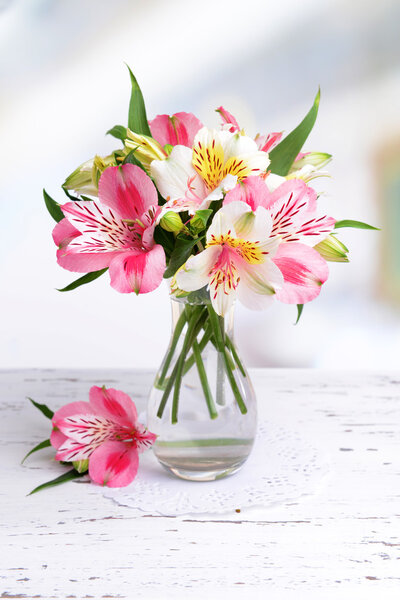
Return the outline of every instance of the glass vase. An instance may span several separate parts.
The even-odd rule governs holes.
[[[170,344],[151,391],[148,406],[147,428],[158,436],[153,448],[156,457],[163,467],[180,478],[195,481],[210,481],[230,475],[238,471],[250,454],[255,438],[257,422],[257,411],[255,395],[249,376],[236,350],[233,333],[233,307],[224,318],[218,316],[212,307],[207,294],[196,298],[192,292],[189,299],[172,299],[172,332]]]

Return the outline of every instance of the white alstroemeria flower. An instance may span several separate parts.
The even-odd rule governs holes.
[[[233,188],[237,182],[251,175],[259,175],[265,172],[270,162],[267,153],[259,150],[255,141],[248,137],[235,132],[210,130],[204,127],[195,136],[193,148],[178,145],[174,147],[169,157],[164,160],[154,160],[150,167],[151,174],[161,194],[167,201],[166,210],[187,211],[192,215],[199,209],[208,208],[211,201],[223,198],[224,193]]]
[[[272,260],[280,242],[279,238],[270,239],[272,220],[267,210],[260,206],[254,213],[246,203],[240,201],[228,204],[217,212],[208,230],[205,250],[189,258],[184,267],[176,273],[176,283],[180,289],[188,292],[196,290],[208,285],[213,308],[219,315],[224,316],[232,305],[236,297],[247,307],[257,310],[263,309],[272,301],[275,294],[283,285],[282,273]]]

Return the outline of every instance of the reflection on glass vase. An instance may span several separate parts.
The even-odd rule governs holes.
[[[198,295],[191,294],[190,298],[172,299],[172,334],[169,347],[151,391],[148,406],[148,429],[158,435],[153,451],[160,463],[170,472],[181,478],[194,481],[210,481],[236,473],[250,455],[256,433],[257,417],[256,399],[250,379],[238,355],[233,339],[233,307],[224,318],[218,316],[213,309],[204,291]]]

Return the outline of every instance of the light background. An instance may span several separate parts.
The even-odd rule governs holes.
[[[76,278],[56,265],[51,232],[53,224],[42,203],[42,187],[61,203],[65,198],[59,186],[76,166],[96,153],[105,155],[115,147],[115,140],[103,134],[116,123],[126,124],[130,88],[125,62],[131,66],[144,92],[149,119],[160,113],[192,112],[211,127],[219,122],[213,110],[221,104],[236,115],[249,134],[293,129],[306,113],[320,84],[322,92],[319,118],[305,149],[332,152],[331,179],[318,181],[316,188],[325,192],[320,201],[324,211],[338,219],[353,218],[379,225],[385,222],[385,201],[378,167],[380,154],[400,137],[400,3],[396,0],[346,0],[214,1],[156,0],[137,1],[69,0],[0,0],[0,282],[0,365],[4,367],[153,367],[159,365],[168,342],[170,323],[168,292],[165,285],[148,296],[120,295],[108,286],[108,275],[74,292],[61,294],[55,290]],[[400,352],[400,308],[390,301],[390,275],[383,269],[381,247],[385,233],[343,230],[341,237],[351,250],[349,265],[330,264],[331,275],[319,298],[305,307],[301,323],[294,328],[296,307],[276,304],[263,314],[236,307],[237,343],[248,366],[398,367]],[[382,271],[387,279],[382,287]]]

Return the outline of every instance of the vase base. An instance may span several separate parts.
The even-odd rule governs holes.
[[[172,465],[158,459],[161,465],[170,473],[179,478],[190,481],[199,482],[215,481],[234,474],[240,470],[246,459],[242,460],[233,464],[225,465],[216,465],[204,464],[204,462],[192,464],[178,465]]]

